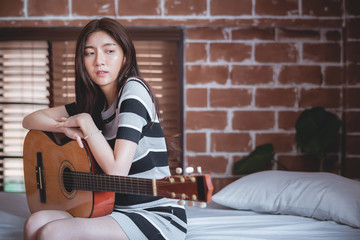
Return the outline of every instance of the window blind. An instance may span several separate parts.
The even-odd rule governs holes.
[[[0,162],[0,168],[2,172],[0,186],[4,191],[24,191],[22,161],[22,155],[23,143],[27,130],[22,128],[22,120],[24,116],[38,109],[45,108],[49,106],[49,74],[48,43],[45,41],[5,41],[0,43],[0,118],[1,122],[0,131],[0,147],[1,151]]]

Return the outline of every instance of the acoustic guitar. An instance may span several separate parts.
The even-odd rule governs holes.
[[[59,141],[55,134],[36,130],[30,130],[26,136],[24,143],[23,155],[25,184],[27,200],[31,212],[48,209],[68,211],[71,215],[78,217],[96,217],[105,215],[113,212],[115,193],[120,193],[163,197],[188,201],[206,202],[210,202],[213,188],[209,174],[202,175],[172,176],[161,179],[149,179],[109,175],[103,174],[91,153],[90,149],[85,140],[83,140],[84,148],[80,148],[75,140]]]

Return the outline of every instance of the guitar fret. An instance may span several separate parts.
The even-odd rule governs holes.
[[[144,195],[153,195],[152,184],[152,180],[150,179],[133,178],[129,177],[113,176],[97,174],[81,172],[71,172],[73,173],[68,173],[73,183],[73,189],[80,190],[93,191],[114,192],[131,194]]]

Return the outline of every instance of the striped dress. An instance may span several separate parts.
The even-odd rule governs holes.
[[[136,78],[129,78],[120,93],[119,99],[111,106],[102,112],[102,118],[105,124],[103,134],[113,149],[116,139],[124,139],[132,141],[138,144],[132,164],[129,173],[129,177],[160,179],[170,175],[165,139],[151,98],[146,85]],[[157,197],[136,196],[128,194],[120,194],[116,193],[114,211],[109,215],[116,220],[130,240],[151,239],[167,239],[171,240],[184,239],[187,231],[187,225],[186,214],[183,206],[178,205],[175,200]],[[65,105],[69,115],[74,115],[76,106],[74,104]]]

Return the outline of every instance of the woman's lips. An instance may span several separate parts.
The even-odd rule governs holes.
[[[108,72],[106,71],[97,71],[96,74],[97,76],[101,77],[105,76]]]

